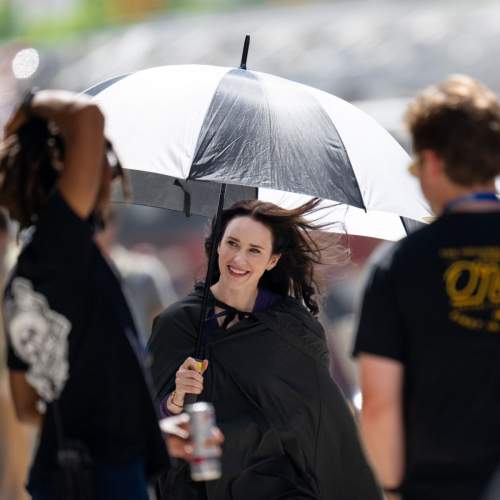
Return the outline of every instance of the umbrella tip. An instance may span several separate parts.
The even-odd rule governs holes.
[[[248,33],[245,38],[242,57],[241,62],[240,69],[246,70],[247,69],[246,65],[249,47],[250,41],[250,36]]]

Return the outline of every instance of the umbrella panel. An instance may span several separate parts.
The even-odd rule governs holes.
[[[202,126],[189,178],[297,192],[334,200],[360,208],[365,208],[361,193],[346,150],[333,122],[316,99],[304,87],[289,81],[235,68],[222,78],[214,95]]]
[[[132,188],[133,204],[174,210],[183,212],[187,215],[199,215],[207,217],[213,217],[217,208],[220,191],[220,183],[205,181],[185,181],[161,174],[136,170],[124,169],[129,178]],[[228,185],[225,197],[224,208],[228,208],[239,200],[257,198],[257,188],[244,186]],[[120,185],[115,185],[110,199],[114,202],[124,202],[123,192]]]

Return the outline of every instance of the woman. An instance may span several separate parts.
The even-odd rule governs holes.
[[[19,420],[40,427],[39,443],[30,473],[28,489],[34,500],[65,498],[91,499],[147,499],[146,478],[168,465],[168,457],[150,392],[136,329],[119,280],[93,242],[93,232],[108,211],[111,182],[121,168],[115,157],[107,155],[103,115],[93,103],[65,92],[41,91],[27,96],[8,123],[0,157],[0,204],[6,208],[22,230],[34,224],[36,230],[23,250],[6,290],[4,313],[8,339],[8,361],[13,399]]]
[[[210,311],[203,332],[204,357],[202,375],[197,373],[196,363],[191,357],[194,351],[203,290],[200,285],[186,298],[169,307],[155,319],[150,346],[153,357],[152,371],[163,414],[182,412],[186,392],[198,394],[200,399],[214,403],[218,424],[226,436],[221,480],[198,484],[190,481],[185,464],[171,470],[163,480],[162,499],[265,500],[291,499],[362,500],[380,499],[380,493],[359,444],[356,426],[344,398],[329,374],[329,356],[323,329],[315,316],[319,313],[317,298],[325,284],[324,269],[346,258],[346,251],[337,245],[322,245],[325,234],[317,231],[324,226],[307,222],[304,216],[317,211],[320,200],[316,199],[291,211],[258,201],[241,201],[223,212],[220,232],[215,235],[215,224],[205,243],[207,256],[213,244],[217,245],[218,261],[211,288]]]

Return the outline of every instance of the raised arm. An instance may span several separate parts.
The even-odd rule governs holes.
[[[56,124],[65,144],[65,153],[64,166],[60,176],[59,185],[60,193],[77,215],[84,219],[88,218],[94,208],[101,185],[104,165],[107,164],[105,157],[104,118],[98,107],[86,98],[78,97],[72,93],[61,91],[45,90],[37,93],[32,100],[28,109],[20,107],[14,114],[5,128],[5,133],[7,137],[15,132],[34,115]]]
[[[39,399],[38,395],[33,387],[29,385],[26,379],[26,372],[22,371],[10,371],[10,381],[11,389],[15,411],[18,418],[21,422],[30,424],[36,426],[41,426],[43,417],[38,411],[36,405]]]

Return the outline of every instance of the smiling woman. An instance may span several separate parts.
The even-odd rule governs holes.
[[[221,480],[202,483],[192,483],[185,462],[173,468],[160,481],[162,499],[234,500],[313,499],[364,500],[380,499],[379,492],[359,444],[355,423],[339,389],[329,375],[329,356],[323,328],[315,317],[319,313],[318,299],[325,287],[329,270],[348,261],[348,250],[338,245],[338,237],[321,231],[326,225],[308,221],[305,216],[319,212],[320,199],[314,199],[298,208],[287,210],[270,203],[254,200],[241,201],[222,212],[220,229],[217,233],[214,221],[205,243],[207,258],[213,245],[217,246],[218,256],[212,281],[208,318],[205,323],[202,338],[204,357],[201,373],[191,355],[194,351],[204,286],[198,285],[193,293],[167,309],[155,319],[149,348],[153,355],[152,373],[161,405],[160,412],[164,415],[182,412],[186,393],[198,394],[201,400],[212,402],[216,411],[218,422],[226,437],[223,451]]]
[[[204,243],[207,257],[216,238],[219,256],[212,279],[212,293],[222,301],[230,304],[237,309],[251,312],[259,287],[281,296],[290,295],[300,300],[312,314],[317,315],[320,310],[314,295],[321,295],[325,290],[328,271],[346,263],[349,257],[348,250],[337,244],[339,237],[320,231],[326,228],[327,224],[306,221],[305,215],[320,212],[321,199],[312,199],[307,203],[291,210],[286,210],[276,205],[255,200],[245,200],[237,203],[223,212],[219,235],[215,235],[215,223],[212,224],[211,233]],[[316,218],[321,219],[321,214]]]

